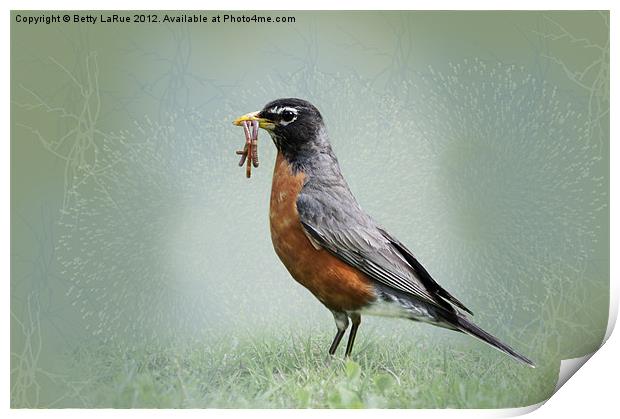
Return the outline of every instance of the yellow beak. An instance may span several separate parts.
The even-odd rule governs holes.
[[[252,112],[239,117],[233,121],[233,125],[241,126],[244,121],[253,121],[255,120],[259,122],[259,127],[264,129],[271,130],[275,127],[274,123],[270,120],[265,118],[258,118],[259,111],[255,111],[257,112]]]

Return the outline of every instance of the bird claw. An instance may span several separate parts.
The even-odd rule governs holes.
[[[236,151],[236,154],[241,156],[239,163],[240,167],[246,164],[246,177],[251,178],[251,170],[252,166],[256,168],[259,166],[257,142],[258,136],[258,130],[259,126],[258,121],[253,121],[243,121],[243,125],[246,141],[243,150]]]

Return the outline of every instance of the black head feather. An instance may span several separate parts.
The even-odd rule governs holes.
[[[268,130],[277,148],[289,161],[294,162],[309,158],[315,153],[321,150],[330,149],[328,139],[322,117],[318,109],[308,101],[296,98],[283,98],[268,102],[257,116],[273,122],[273,127]]]

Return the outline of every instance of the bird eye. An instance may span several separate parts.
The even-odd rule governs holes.
[[[281,118],[283,122],[290,122],[295,118],[296,114],[293,112],[289,110],[284,110],[281,114]]]

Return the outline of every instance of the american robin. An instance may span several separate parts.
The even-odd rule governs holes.
[[[259,126],[269,133],[277,149],[270,201],[270,231],[275,252],[295,280],[305,287],[332,312],[338,330],[329,349],[329,355],[334,354],[351,320],[352,325],[345,354],[350,356],[362,314],[396,317],[425,322],[474,336],[529,366],[535,367],[531,361],[474,324],[465,313],[473,314],[467,307],[437,283],[408,248],[371,218],[359,205],[342,175],[319,110],[309,102],[294,97],[269,102],[261,111],[245,114],[234,121],[234,125],[242,125],[243,121],[258,120]]]

